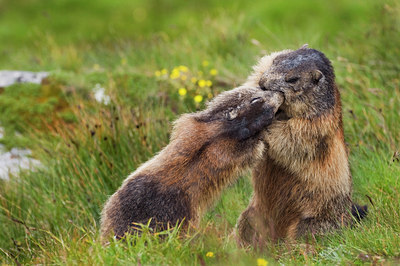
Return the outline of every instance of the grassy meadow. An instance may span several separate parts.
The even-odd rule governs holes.
[[[33,172],[26,171],[8,181],[0,179],[0,263],[5,264],[33,264],[192,265],[356,264],[400,264],[400,5],[398,1],[359,0],[351,1],[216,1],[104,0],[92,1],[70,0],[47,1],[33,0],[0,0],[0,70],[50,71],[50,76],[41,85],[19,84],[0,89],[0,126],[4,128],[4,137],[0,141],[6,148],[23,147],[31,149],[34,157],[45,165]],[[132,236],[125,242],[116,241],[105,247],[99,242],[99,216],[103,203],[120,185],[124,178],[168,143],[172,121],[181,114],[203,108],[206,101],[222,91],[231,89],[243,82],[260,56],[278,50],[298,48],[305,43],[324,52],[332,61],[342,96],[345,136],[349,148],[355,201],[369,205],[370,214],[361,224],[323,237],[299,240],[297,244],[272,244],[258,250],[238,248],[230,235],[239,215],[246,207],[252,191],[249,174],[243,176],[223,194],[221,198],[202,220],[201,228],[187,233],[171,230],[161,238],[145,231],[141,236]],[[109,98],[104,102],[96,102],[94,89],[102,89]]]

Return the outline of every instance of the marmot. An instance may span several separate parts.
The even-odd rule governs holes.
[[[252,176],[254,194],[247,209],[241,215],[237,224],[237,233],[242,244],[252,244],[266,238],[274,240],[283,238],[294,239],[308,233],[324,233],[352,223],[354,218],[361,219],[367,212],[366,206],[361,207],[352,203],[352,182],[343,130],[341,100],[335,81],[334,71],[331,63],[322,52],[304,46],[296,51],[285,50],[262,58],[245,84],[247,86],[258,84],[261,90],[282,92],[285,99],[277,114],[277,120],[269,126],[265,136],[266,147],[263,157],[253,168]]]
[[[134,232],[136,223],[147,224],[151,218],[150,227],[159,230],[166,229],[168,224],[174,226],[179,222],[183,222],[185,227],[190,223],[196,225],[204,211],[219,195],[222,189],[235,180],[239,171],[249,166],[259,159],[264,149],[263,139],[261,133],[271,122],[283,99],[283,93],[269,91],[265,92],[256,88],[242,87],[224,92],[217,96],[204,111],[183,115],[175,122],[169,144],[157,155],[141,166],[124,181],[122,185],[107,201],[102,212],[101,225],[101,233],[103,239],[113,233],[118,238],[123,237],[125,233]]]

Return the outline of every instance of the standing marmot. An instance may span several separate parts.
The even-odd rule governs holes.
[[[134,230],[134,223],[141,223],[146,224],[151,219],[150,227],[157,229],[165,229],[168,223],[173,226],[180,221],[184,221],[186,226],[189,222],[196,224],[203,213],[211,203],[215,201],[222,189],[235,180],[239,171],[252,164],[256,159],[260,159],[264,148],[263,139],[260,133],[271,123],[275,113],[284,100],[281,92],[264,92],[256,87],[240,87],[233,90],[222,93],[213,100],[204,111],[181,116],[175,123],[170,142],[160,153],[144,164],[126,179],[118,190],[109,198],[102,212],[101,227],[102,238],[114,233],[119,239],[127,232]]]
[[[294,239],[308,232],[321,233],[352,223],[351,210],[357,218],[362,218],[366,213],[366,207],[353,206],[351,198],[352,190],[352,183],[343,131],[340,94],[335,84],[334,72],[330,62],[322,52],[304,47],[295,51],[286,50],[262,58],[245,85],[258,84],[262,90],[283,92],[285,99],[277,115],[277,121],[270,125],[265,139],[266,147],[262,160],[254,167],[253,176],[254,194],[248,207],[240,216],[237,226],[237,232],[242,243],[253,244],[261,238],[277,239],[282,238]]]

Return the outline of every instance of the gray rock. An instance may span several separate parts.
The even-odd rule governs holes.
[[[5,149],[4,145],[0,144],[0,179],[8,180],[12,174],[14,176],[18,174],[20,170],[24,170],[28,169],[32,170],[43,165],[37,160],[28,157],[32,153],[29,149],[25,149],[13,148],[9,152]],[[2,133],[4,130],[0,126],[0,138],[4,137]]]
[[[29,149],[22,149],[14,148],[10,151],[6,151],[3,145],[0,144],[0,179],[8,179],[12,175],[14,176],[18,174],[20,170],[24,170],[28,169],[32,170],[43,165],[40,162],[40,161],[30,158],[31,152]],[[40,84],[44,78],[45,78],[50,74],[47,72],[40,72],[18,71],[14,71],[4,70],[0,72],[0,87],[6,87],[12,85],[16,83],[31,83]],[[4,129],[0,126],[0,139],[4,137]]]
[[[50,74],[47,72],[38,72],[20,71],[16,71],[2,70],[4,71],[0,71],[0,87],[6,87],[12,85],[16,83],[33,83],[40,84],[44,78],[45,78]]]
[[[8,180],[11,174],[14,176],[18,174],[20,170],[33,170],[38,167],[42,165],[40,161],[27,157],[26,155],[31,153],[31,151],[27,149],[20,149],[14,148],[9,152],[0,151],[0,179],[4,179]]]

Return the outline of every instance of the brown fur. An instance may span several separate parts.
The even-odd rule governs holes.
[[[205,111],[182,115],[175,123],[170,142],[160,153],[141,166],[125,180],[120,188],[108,200],[102,212],[101,231],[103,238],[112,233],[119,238],[128,232],[132,232],[135,223],[141,223],[146,224],[151,219],[150,226],[156,229],[165,229],[168,224],[172,226],[183,221],[185,227],[190,223],[196,225],[204,212],[218,197],[222,189],[235,180],[237,173],[255,162],[262,154],[264,146],[260,132],[270,124],[275,113],[283,100],[282,94],[275,92],[263,92],[256,88],[240,87],[221,94],[209,104]]]
[[[254,69],[254,73],[249,78],[246,85],[257,84],[264,90],[276,90],[284,93],[285,101],[280,108],[281,119],[271,124],[265,137],[266,147],[262,160],[254,167],[253,177],[254,194],[247,209],[241,215],[238,221],[237,228],[240,244],[256,244],[266,239],[276,240],[281,238],[294,239],[309,233],[324,233],[351,223],[353,219],[351,215],[352,205],[352,183],[343,131],[341,102],[339,92],[335,84],[333,69],[329,61],[321,52],[304,47],[295,51],[283,51],[264,57]]]

